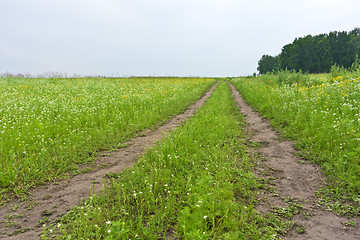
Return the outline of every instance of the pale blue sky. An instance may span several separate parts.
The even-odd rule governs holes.
[[[241,76],[256,73],[257,63],[263,54],[274,55],[280,53],[282,46],[293,41],[295,37],[302,37],[308,34],[314,35],[334,31],[349,31],[360,26],[360,0],[344,0],[340,1],[328,0],[303,0],[299,1],[279,0],[146,0],[0,0],[0,72],[41,74],[48,72],[87,75],[150,76]]]

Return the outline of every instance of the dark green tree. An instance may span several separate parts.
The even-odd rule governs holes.
[[[267,55],[263,55],[261,59],[258,62],[258,66],[257,70],[259,71],[259,74],[264,74],[268,72],[270,72],[277,71],[279,66],[278,56],[272,57],[274,56]]]
[[[316,73],[322,73],[329,72],[332,64],[330,50],[330,44],[328,40],[328,35],[324,34],[314,36],[314,48],[313,59],[314,59],[312,68],[313,67],[311,72]]]
[[[331,68],[334,64],[348,68],[351,67],[355,59],[356,55],[360,55],[360,28],[356,28],[349,32],[344,31],[340,32],[334,31],[327,34],[322,34],[314,36],[308,35],[301,38],[297,38],[290,44],[285,45],[282,49],[280,54],[278,57],[278,61],[279,69],[285,70],[286,69],[292,69],[298,71],[302,70],[303,72],[316,73],[329,72]],[[268,70],[264,66],[260,66],[260,63],[266,62],[272,57],[265,54],[259,62],[258,71]]]

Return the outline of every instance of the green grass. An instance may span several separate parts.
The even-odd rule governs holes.
[[[321,193],[326,200],[333,199],[342,200],[341,205],[350,200],[352,204],[351,210],[345,212],[343,207],[341,213],[359,214],[360,201],[358,197],[360,193],[360,165],[359,161],[360,151],[360,94],[359,90],[360,84],[360,74],[356,72],[347,72],[342,75],[307,75],[301,76],[297,73],[283,72],[281,76],[269,74],[254,78],[244,78],[232,79],[231,81],[250,105],[256,109],[264,116],[270,119],[275,127],[287,137],[295,139],[297,147],[300,151],[300,156],[321,165],[328,177],[330,185]]]
[[[244,125],[243,119],[233,101],[229,88],[226,83],[222,81],[206,104],[185,124],[170,134],[168,138],[164,139],[153,148],[148,150],[133,167],[119,174],[110,174],[111,180],[102,194],[94,196],[87,200],[80,206],[73,209],[64,217],[54,224],[44,230],[43,238],[74,239],[165,239],[173,237],[181,239],[276,239],[278,234],[283,233],[289,224],[280,220],[274,215],[260,216],[254,209],[257,191],[262,185],[255,177],[251,170],[254,163],[248,155],[241,130]]]
[[[65,177],[69,174],[78,172],[78,164],[92,161],[99,150],[122,147],[121,143],[133,136],[140,130],[151,127],[182,111],[202,95],[216,80],[211,79],[185,78],[148,78],[122,79],[100,78],[58,79],[53,78],[45,79],[0,78],[0,195],[4,196],[6,192],[14,193],[19,196],[33,186],[43,182]]]

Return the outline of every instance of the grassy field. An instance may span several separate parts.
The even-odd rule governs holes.
[[[123,79],[102,78],[56,79],[52,78],[46,79],[0,78],[0,196],[7,192],[14,193],[19,196],[29,188],[42,182],[49,181],[79,172],[78,164],[91,161],[99,150],[121,147],[121,143],[141,130],[153,126],[182,111],[202,95],[216,81],[212,79],[186,78],[145,78]]]
[[[330,185],[324,192],[327,198],[349,200],[357,206],[348,208],[342,204],[336,207],[340,212],[349,211],[359,215],[360,173],[360,166],[359,162],[360,150],[360,73],[343,71],[319,75],[305,75],[297,73],[283,72],[277,75],[268,74],[257,77],[240,78],[230,80],[248,102],[252,106],[263,115],[271,120],[274,126],[287,137],[294,139],[302,157],[309,159],[321,165],[328,177]]]
[[[103,194],[90,198],[81,206],[74,208],[69,214],[46,230],[43,236],[51,237],[50,232],[58,234],[56,238],[63,239],[96,239],[164,239],[172,237],[179,239],[258,239],[262,237],[269,239],[273,239],[289,225],[272,216],[261,216],[252,208],[256,202],[257,190],[263,186],[255,177],[251,170],[254,163],[248,156],[247,149],[243,143],[242,128],[244,124],[242,117],[234,104],[229,88],[226,83],[222,81],[211,97],[195,116],[152,149],[145,154],[134,167],[120,174],[112,175],[112,181]]]
[[[258,203],[258,190],[267,190],[267,180],[255,177],[253,171],[256,161],[246,146],[251,146],[243,132],[245,124],[243,118],[235,105],[226,81],[220,79],[220,84],[203,107],[187,122],[146,152],[134,166],[121,173],[109,173],[105,191],[86,200],[52,225],[44,227],[43,239],[262,239],[277,239],[297,224],[291,218],[277,214],[272,210],[261,216],[253,207]],[[15,193],[19,196],[32,186],[80,172],[79,164],[91,162],[100,150],[118,148],[140,130],[153,127],[185,109],[215,83],[214,79],[185,78],[85,79],[21,79],[8,78],[0,80],[0,165],[0,196],[7,192]],[[360,147],[360,102],[360,73],[344,71],[330,74],[309,75],[285,71],[276,75],[268,74],[257,77],[235,78],[229,80],[250,104],[264,116],[270,119],[275,127],[286,137],[294,139],[301,157],[312,160],[321,166],[328,177],[329,185],[320,192],[320,198],[328,203],[330,208],[344,214],[360,215],[360,169],[359,163]]]

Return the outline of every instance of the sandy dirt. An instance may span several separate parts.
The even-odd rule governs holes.
[[[306,233],[299,233],[295,228],[281,238],[288,239],[360,239],[360,231],[357,223],[355,227],[345,225],[352,220],[345,217],[340,217],[329,211],[324,210],[316,204],[317,200],[314,194],[324,182],[323,181],[324,177],[319,167],[315,165],[298,158],[294,154],[296,151],[292,142],[288,141],[279,141],[279,136],[273,129],[268,121],[264,119],[247,104],[236,89],[229,83],[235,101],[248,124],[247,130],[250,136],[250,140],[260,143],[260,147],[257,151],[263,159],[255,171],[259,173],[264,173],[272,179],[271,183],[275,188],[274,194],[266,194],[267,200],[261,202],[256,208],[261,213],[265,213],[270,210],[275,206],[285,207],[289,204],[284,202],[285,198],[302,205],[303,207],[299,214],[293,216],[293,220],[306,229]],[[352,219],[359,223],[358,219]]]
[[[89,197],[93,188],[97,193],[103,189],[104,176],[111,172],[116,173],[132,166],[137,160],[139,155],[143,155],[147,148],[151,147],[170,131],[175,129],[195,113],[196,110],[200,108],[211,95],[218,83],[216,83],[206,94],[192,105],[183,113],[175,116],[166,123],[160,126],[155,131],[144,131],[139,133],[137,137],[127,142],[126,147],[114,152],[100,153],[96,165],[107,166],[85,174],[81,174],[69,179],[59,182],[40,187],[31,191],[29,198],[26,202],[17,201],[15,200],[0,209],[0,238],[7,239],[19,239],[23,240],[38,239],[41,232],[43,223],[39,224],[42,219],[46,218],[50,221],[47,224],[64,215],[73,207],[81,203],[81,200]]]

